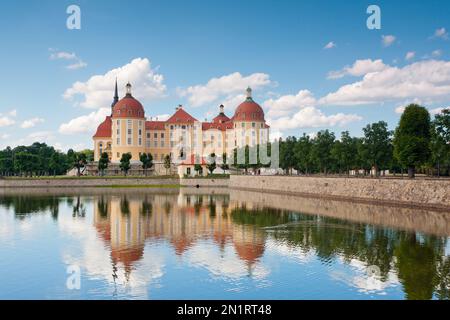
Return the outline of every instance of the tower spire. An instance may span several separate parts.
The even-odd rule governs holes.
[[[113,112],[113,108],[115,105],[119,100],[118,91],[117,78],[116,76],[115,85],[115,94],[113,98],[113,101],[111,105],[111,115]]]

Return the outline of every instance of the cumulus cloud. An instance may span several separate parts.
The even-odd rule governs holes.
[[[324,49],[331,49],[336,47],[337,45],[332,41],[328,42],[324,47]]]
[[[449,35],[445,28],[443,26],[442,28],[436,29],[434,35],[430,37],[435,39],[439,38],[442,39],[447,40],[449,39]]]
[[[378,72],[386,69],[389,65],[385,65],[381,59],[374,60],[370,59],[366,59],[362,60],[356,60],[352,66],[347,66],[340,70],[336,71],[331,71],[328,75],[327,79],[337,79],[342,78],[348,75],[352,76],[356,76],[356,77],[365,75],[369,73]]]
[[[243,76],[238,72],[234,73],[217,78],[212,78],[205,84],[191,86],[185,89],[179,89],[178,92],[181,97],[187,97],[189,104],[193,107],[198,107],[213,103],[217,103],[235,98],[237,94],[244,92],[249,85],[253,89],[257,89],[271,85],[273,83],[268,75],[264,73],[255,73],[248,76]]]
[[[340,113],[332,115],[326,115],[320,110],[316,108],[311,106],[312,107],[306,107],[300,110],[296,113],[291,116],[282,117],[274,120],[270,120],[269,122],[272,128],[277,129],[284,130],[289,129],[308,128],[345,126],[347,124],[358,121],[362,120],[361,116],[354,114],[348,114]]]
[[[86,63],[74,53],[67,52],[63,51],[59,51],[55,49],[49,48],[50,54],[50,59],[53,60],[64,60],[72,62],[72,63],[66,66],[65,68],[70,70],[74,70],[86,67],[88,63]]]
[[[21,127],[21,128],[26,129],[31,128],[35,126],[40,123],[43,123],[44,121],[44,119],[36,117],[35,118],[29,119],[22,122]]]
[[[331,93],[320,99],[319,104],[338,105],[361,105],[400,100],[423,99],[429,101],[440,99],[450,99],[450,62],[433,60],[427,60],[414,63],[401,68],[390,66],[379,72],[366,74],[361,81],[356,82],[342,86],[336,91]]]
[[[396,37],[392,35],[382,35],[382,43],[384,47],[388,47],[392,45],[396,40]]]
[[[275,117],[287,116],[289,114],[294,110],[310,106],[314,106],[316,104],[316,100],[313,95],[309,90],[301,90],[295,95],[286,95],[282,96],[277,99],[271,99],[264,101],[263,105],[268,111],[267,115],[272,118]]]
[[[13,118],[17,116],[17,112],[15,109],[10,111],[5,115],[0,113],[0,127],[5,127],[10,126],[15,124],[16,122]]]
[[[413,59],[415,56],[415,52],[411,51],[409,53],[408,51],[405,57],[405,61],[406,59],[407,61]]]
[[[61,124],[59,128],[59,133],[64,134],[69,134],[90,133],[94,134],[99,124],[105,120],[106,116],[110,115],[112,109],[108,108],[101,108],[100,110],[94,111],[87,115],[84,115],[73,119],[66,123]]]
[[[69,88],[63,94],[64,99],[75,102],[75,104],[85,108],[91,108],[100,109],[111,104],[115,80],[117,77],[120,84],[123,85],[128,81],[133,85],[133,94],[137,99],[144,100],[148,100],[165,97],[166,87],[163,76],[152,69],[150,60],[146,58],[136,58],[129,63],[121,67],[113,69],[102,75],[95,75],[85,82],[76,82]],[[81,101],[76,99],[81,97]]]

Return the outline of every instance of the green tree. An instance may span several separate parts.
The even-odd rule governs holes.
[[[140,155],[140,160],[142,164],[142,167],[144,171],[145,175],[147,175],[147,170],[153,167],[153,157],[151,153],[144,153]]]
[[[431,154],[430,149],[430,116],[426,108],[415,104],[411,104],[405,108],[405,110],[401,117],[399,124],[395,132],[394,139],[394,153],[402,165],[408,168],[408,175],[411,179],[415,177],[416,168],[426,163],[429,159]]]
[[[126,176],[128,172],[131,167],[130,161],[132,157],[131,153],[123,153],[120,160],[120,164],[119,166]]]
[[[217,168],[216,162],[216,157],[215,153],[211,153],[208,158],[206,166],[207,168],[211,175],[215,169]]]
[[[104,172],[107,168],[110,161],[109,162],[109,157],[108,153],[104,152],[101,155],[101,156],[98,163],[98,168],[102,176],[104,175]]]
[[[319,170],[325,174],[327,174],[330,167],[332,167],[332,159],[331,150],[333,146],[335,139],[335,135],[328,130],[325,130],[318,132],[317,137],[313,139],[313,143],[311,153],[311,160],[318,164]]]
[[[447,166],[447,174],[450,174],[450,108],[448,109],[444,109],[436,115],[431,127],[431,144],[430,142],[432,164],[437,166],[438,177],[440,175],[442,166]]]
[[[194,166],[194,171],[198,172],[197,173],[197,175],[202,175],[202,171],[203,171],[201,164],[197,163]]]
[[[313,164],[311,160],[311,156],[312,142],[309,136],[304,133],[303,132],[303,136],[298,139],[294,147],[294,155],[295,169],[307,174],[311,172],[313,168]]]
[[[225,171],[229,169],[228,161],[227,157],[227,153],[223,153],[222,156],[222,162],[220,166],[220,167],[223,171],[224,174],[225,172]]]
[[[295,144],[296,146],[297,141],[296,137],[288,136],[285,141],[281,141],[279,155],[280,153],[280,166],[284,171],[285,169],[286,174],[291,174],[294,167],[296,167]]]
[[[364,155],[370,166],[374,168],[377,176],[379,175],[379,170],[388,168],[392,160],[392,149],[391,138],[392,132],[388,130],[388,126],[386,122],[380,121],[375,123],[367,125],[363,130],[364,134],[363,142],[364,146],[365,153]]]
[[[164,158],[164,167],[166,170],[166,176],[168,173],[168,171],[171,167],[171,159],[170,155],[166,155]]]

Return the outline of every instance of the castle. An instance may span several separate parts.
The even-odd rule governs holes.
[[[131,153],[131,163],[136,165],[140,163],[140,155],[144,153],[152,154],[156,169],[164,162],[164,158],[169,155],[175,166],[184,166],[178,173],[192,175],[194,162],[204,163],[204,159],[213,152],[220,158],[224,153],[232,154],[234,149],[246,146],[255,146],[269,141],[269,127],[265,121],[263,108],[252,99],[252,91],[249,87],[246,92],[247,97],[236,109],[234,115],[230,118],[225,114],[223,105],[221,105],[218,115],[209,122],[200,122],[184,110],[183,106],[178,106],[174,114],[165,121],[147,120],[143,106],[132,94],[132,87],[129,82],[126,86],[126,96],[119,100],[116,80],[114,97],[111,107],[111,114],[98,127],[93,137],[94,147],[94,162],[98,161],[102,153],[107,153],[112,166],[117,165],[124,153]]]

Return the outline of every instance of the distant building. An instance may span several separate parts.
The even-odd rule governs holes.
[[[192,173],[192,167],[187,165],[190,159],[203,159],[213,153],[220,157],[223,153],[232,154],[233,150],[244,146],[255,146],[269,141],[269,127],[265,121],[263,108],[252,99],[252,91],[249,87],[246,92],[247,98],[236,109],[234,115],[230,118],[225,114],[224,105],[220,105],[218,115],[209,122],[200,122],[184,110],[183,106],[178,106],[174,114],[167,121],[161,121],[157,119],[147,119],[143,105],[133,97],[130,82],[126,86],[126,96],[119,100],[116,80],[115,93],[111,108],[111,114],[98,127],[93,137],[94,147],[94,162],[98,161],[102,153],[107,153],[113,166],[118,163],[124,153],[131,153],[133,162],[136,166],[140,161],[140,155],[144,153],[151,153],[155,163],[159,163],[159,171],[162,171],[161,167],[165,157],[169,155],[174,164],[183,164]],[[89,171],[93,171],[93,165]]]

